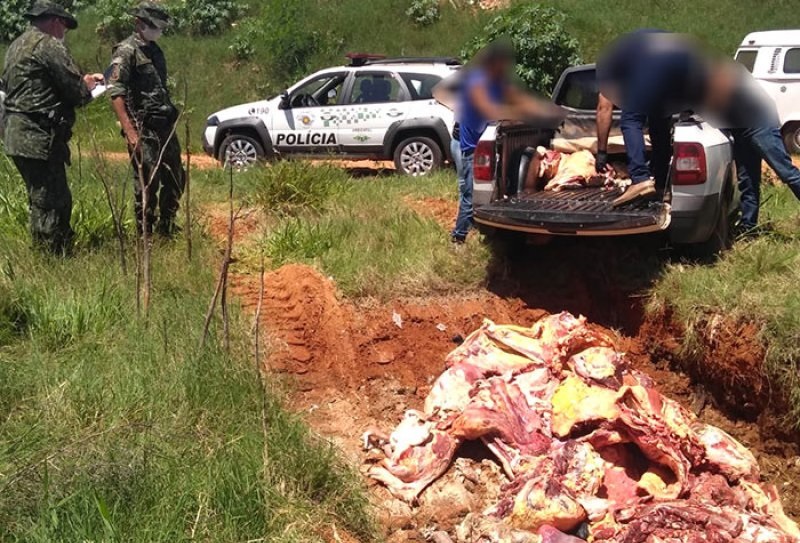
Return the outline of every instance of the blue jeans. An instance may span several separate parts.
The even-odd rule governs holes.
[[[742,228],[751,228],[757,226],[760,204],[761,163],[762,159],[773,169],[781,180],[788,185],[796,197],[800,200],[800,171],[793,163],[784,146],[779,128],[747,128],[731,130],[734,140],[734,156],[737,169],[738,183],[741,196],[740,205],[742,214],[741,223]]]
[[[455,238],[462,240],[466,238],[473,221],[473,153],[466,154],[462,153],[459,148],[460,164],[460,168],[457,161],[458,188],[460,196],[458,213],[455,226],[451,234]]]
[[[450,149],[454,164],[456,168],[457,179],[460,179],[462,175],[462,161],[460,143],[459,139],[451,139]]]
[[[630,176],[633,183],[639,183],[653,177],[656,181],[657,187],[663,189],[666,185],[672,152],[672,122],[671,117],[653,116],[627,111],[623,111],[620,121],[620,126],[625,144]],[[646,157],[646,148],[644,136],[644,125],[649,124],[649,132],[651,143],[651,161],[649,166]]]

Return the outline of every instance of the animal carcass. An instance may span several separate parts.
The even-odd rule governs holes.
[[[446,369],[434,384],[422,411],[408,411],[383,448],[373,453],[383,457],[368,472],[398,498],[411,502],[432,482],[447,470],[461,442],[481,440],[496,457],[511,481],[501,490],[494,505],[480,515],[468,517],[457,535],[464,542],[574,542],[571,534],[581,525],[595,541],[634,543],[676,542],[747,543],[800,543],[800,530],[784,513],[774,487],[759,484],[759,468],[751,452],[723,431],[698,422],[694,415],[659,393],[650,378],[632,369],[611,338],[587,325],[585,319],[563,313],[546,317],[530,327],[500,326],[488,321],[446,358]]]

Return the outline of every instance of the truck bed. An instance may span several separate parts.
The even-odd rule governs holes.
[[[516,197],[499,199],[475,210],[474,218],[479,225],[523,232],[570,235],[614,235],[653,232],[666,229],[670,222],[670,205],[663,202],[637,202],[618,208],[612,207],[612,201],[621,194],[620,189],[584,188],[557,192],[543,191]]]

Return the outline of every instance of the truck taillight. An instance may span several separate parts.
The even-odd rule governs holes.
[[[698,143],[677,142],[674,148],[674,166],[673,185],[696,185],[705,183],[707,179],[707,168],[705,151],[702,145]]]
[[[473,176],[475,182],[485,183],[489,183],[493,181],[494,141],[479,141],[474,153],[473,162]]]

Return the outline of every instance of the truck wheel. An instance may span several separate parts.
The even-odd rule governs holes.
[[[784,144],[787,150],[791,154],[800,154],[800,122],[787,123],[782,130]]]
[[[725,197],[721,203],[716,222],[715,227],[709,239],[704,242],[690,244],[684,247],[684,252],[689,258],[704,261],[709,261],[714,259],[731,247],[732,243],[731,199],[730,197]]]
[[[443,154],[439,145],[430,138],[421,136],[412,136],[401,141],[394,151],[394,163],[398,171],[406,175],[415,176],[423,176],[428,174],[432,171],[441,167],[443,163]]]
[[[219,157],[224,166],[230,165],[237,170],[245,170],[265,159],[265,154],[262,145],[252,137],[240,134],[232,134],[225,138],[220,146]]]

